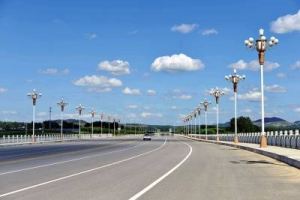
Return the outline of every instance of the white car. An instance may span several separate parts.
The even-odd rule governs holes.
[[[152,138],[151,140],[151,135],[149,134],[145,134],[143,138],[143,140],[150,140],[151,142]]]

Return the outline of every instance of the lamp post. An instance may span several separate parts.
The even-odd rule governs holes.
[[[105,115],[103,113],[100,115],[101,123],[101,136],[102,138],[103,130],[102,123]]]
[[[61,114],[61,133],[60,136],[62,142],[63,140],[63,115],[65,107],[69,104],[68,103],[64,101],[63,97],[61,101],[56,104],[59,106],[60,106]]]
[[[235,130],[234,139],[234,143],[238,143],[237,128],[237,93],[238,83],[243,80],[245,80],[246,76],[244,75],[241,76],[237,74],[236,69],[234,69],[234,74],[232,75],[225,76],[225,79],[228,81],[233,83],[234,95],[235,114]]]
[[[192,114],[189,115],[190,129],[190,134],[192,134],[192,116],[193,118]]]
[[[31,141],[34,143],[35,141],[35,119],[36,107],[36,103],[37,99],[42,97],[42,94],[41,93],[37,93],[35,89],[34,88],[33,92],[29,93],[27,93],[27,96],[31,98],[33,103],[33,129]]]
[[[211,91],[210,94],[211,95],[215,97],[216,101],[216,105],[217,111],[216,115],[217,121],[217,132],[216,141],[219,142],[219,102],[220,96],[225,95],[225,92],[219,90],[217,86],[216,89]]]
[[[199,138],[200,140],[201,128],[201,108],[200,107],[196,109],[197,111],[198,116],[199,130]]]
[[[114,130],[113,134],[115,138],[115,125],[116,119],[117,118],[113,117]]]
[[[94,115],[95,117],[96,112],[92,109],[90,112],[92,119],[92,125],[91,123],[92,129],[92,133],[91,138],[93,138],[94,132],[94,128],[93,124],[94,120]]]
[[[79,137],[81,137],[81,116],[82,112],[85,108],[80,104],[76,109],[78,110],[79,114]]]
[[[204,106],[205,114],[205,128],[206,128],[205,132],[206,136],[206,141],[207,139],[207,110],[208,106],[212,103],[210,102],[208,102],[205,98],[205,101],[200,103],[201,104]]]
[[[194,126],[195,136],[197,133],[197,127],[196,122],[197,124],[196,120],[197,122],[197,111],[196,109],[193,113],[194,119]]]
[[[108,131],[110,135],[110,124],[111,116],[108,116]]]
[[[263,72],[265,58],[264,54],[267,49],[270,49],[275,46],[280,42],[277,38],[273,37],[271,37],[268,43],[266,36],[264,36],[264,30],[260,28],[259,32],[260,38],[258,39],[254,42],[254,39],[251,37],[247,40],[244,41],[245,45],[251,49],[256,49],[258,53],[261,72],[261,117],[262,127],[261,138],[260,147],[267,147],[267,140],[265,136],[265,131],[264,112],[264,70]]]

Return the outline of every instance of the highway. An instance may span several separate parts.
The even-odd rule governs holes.
[[[182,137],[158,136],[151,141],[143,141],[141,137],[130,137],[80,141],[63,143],[27,145],[0,148],[0,199],[45,200],[51,199],[86,200],[92,199],[123,200],[144,199],[167,200],[176,199],[180,200],[199,199],[207,200],[222,199],[226,200],[239,199],[244,200],[251,199],[300,199],[300,170],[266,157],[239,149],[189,140]]]

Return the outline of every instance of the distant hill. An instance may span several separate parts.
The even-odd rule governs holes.
[[[290,126],[294,124],[292,123],[287,121],[281,118],[275,117],[266,117],[265,120],[265,126],[268,127],[273,127]],[[257,119],[259,120],[253,121],[254,125],[261,126],[261,119]]]

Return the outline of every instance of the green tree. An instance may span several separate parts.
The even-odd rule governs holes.
[[[238,132],[254,132],[259,131],[259,127],[253,124],[252,120],[248,117],[244,117],[242,116],[237,119],[237,126]],[[230,122],[230,130],[234,132],[235,128],[235,121],[233,117]]]

